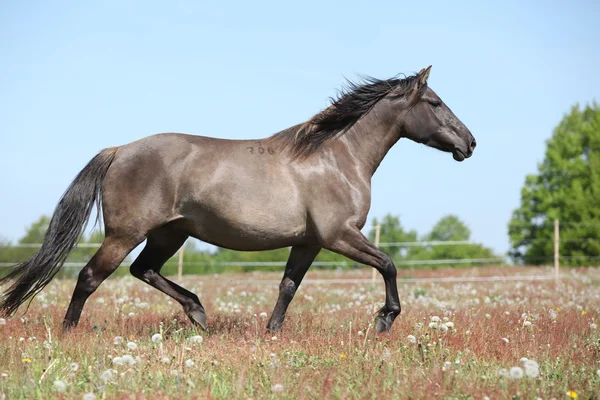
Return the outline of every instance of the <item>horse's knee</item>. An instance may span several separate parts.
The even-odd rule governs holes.
[[[383,277],[387,279],[396,279],[397,275],[397,270],[394,264],[388,256],[386,256],[382,262],[380,270]]]
[[[280,289],[280,295],[284,298],[289,301],[294,297],[296,290],[297,289],[295,283],[290,279],[288,278],[284,278],[280,284],[279,291]]]

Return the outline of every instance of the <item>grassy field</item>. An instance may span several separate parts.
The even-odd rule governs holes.
[[[79,328],[68,334],[61,333],[61,324],[75,281],[54,280],[32,303],[26,314],[0,320],[0,399],[132,399],[261,398],[462,399],[537,399],[600,398],[600,269],[564,270],[564,279],[557,285],[552,281],[525,282],[399,283],[399,288],[403,309],[390,334],[374,334],[372,313],[383,304],[384,288],[379,275],[376,284],[303,284],[292,303],[282,332],[274,336],[264,330],[275,301],[280,273],[254,273],[231,275],[184,277],[182,285],[197,293],[207,310],[209,329],[204,332],[190,324],[178,304],[135,278],[110,279],[88,300]],[[399,278],[459,276],[530,275],[551,272],[532,268],[481,268],[472,270],[400,271]],[[306,278],[369,278],[371,270],[338,272],[310,272]]]

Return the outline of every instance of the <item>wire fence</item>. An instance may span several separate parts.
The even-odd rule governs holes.
[[[540,238],[539,241],[554,242],[554,256],[528,257],[529,261],[543,262],[547,261],[555,266],[553,275],[519,276],[477,277],[410,279],[398,279],[403,282],[482,282],[520,280],[537,280],[560,279],[560,264],[580,260],[592,261],[600,260],[600,256],[560,255],[559,248],[560,243],[600,242],[600,238],[578,238],[560,239],[559,221],[553,221],[554,235],[550,238]],[[182,278],[184,268],[199,267],[205,267],[225,273],[233,267],[245,267],[255,269],[263,269],[277,267],[285,267],[287,261],[226,261],[204,262],[184,261],[183,256],[185,245],[179,250],[178,261],[171,259],[166,264],[172,266],[177,262],[178,272],[178,278]],[[488,257],[486,258],[435,259],[404,259],[394,260],[395,265],[399,267],[470,265],[510,264],[507,257]],[[375,245],[380,248],[403,248],[449,246],[483,246],[479,242],[468,240],[455,240],[441,241],[437,240],[404,242],[379,242],[381,226],[377,225],[366,230],[375,230]],[[311,266],[320,267],[338,267],[345,268],[354,266],[358,264],[349,260],[347,261],[314,261]],[[349,279],[325,280],[329,283],[350,283],[373,282],[376,278],[376,271],[374,268],[371,279]],[[42,243],[25,243],[5,246],[0,245],[0,249],[3,247],[36,249],[41,247]],[[600,227],[599,223],[585,223],[563,222],[562,225],[571,226]],[[81,268],[85,266],[86,262],[65,262],[62,267],[69,268]],[[76,247],[92,249],[100,247],[102,243],[80,243]],[[13,262],[0,262],[0,268],[13,268],[19,261]],[[126,267],[130,266],[131,262],[123,262],[121,266]],[[316,283],[322,283],[324,280],[312,280]],[[269,284],[274,283],[269,281],[260,281]],[[551,225],[545,224],[549,229]]]

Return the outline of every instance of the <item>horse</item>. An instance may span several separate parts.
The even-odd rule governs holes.
[[[308,120],[262,139],[233,140],[179,133],[157,133],[118,147],[106,148],[97,153],[77,175],[59,200],[39,251],[28,260],[15,266],[8,275],[0,279],[0,285],[14,280],[1,299],[0,314],[11,315],[26,301],[33,298],[52,280],[81,236],[95,205],[97,222],[102,209],[105,237],[101,246],[80,272],[63,323],[66,332],[77,325],[87,299],[136,246],[146,240],[145,247],[130,266],[130,274],[178,301],[189,319],[203,329],[207,329],[206,312],[198,297],[160,274],[162,265],[178,251],[189,236],[220,247],[240,251],[259,251],[287,247],[291,248],[279,288],[278,298],[266,327],[268,331],[280,332],[289,305],[313,261],[321,249],[327,249],[359,263],[373,267],[381,274],[385,287],[385,303],[374,316],[377,333],[388,332],[401,309],[396,280],[397,270],[392,260],[361,233],[371,205],[371,178],[389,150],[401,137],[451,154],[459,163],[473,154],[476,142],[470,131],[427,84],[431,65],[414,74],[382,79],[365,76],[356,82],[348,81],[326,108]]]

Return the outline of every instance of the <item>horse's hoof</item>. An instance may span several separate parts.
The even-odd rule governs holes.
[[[200,326],[203,330],[207,330],[206,317],[206,313],[201,309],[197,308],[188,312],[187,315],[193,323],[200,325]]]
[[[377,317],[376,320],[376,327],[377,333],[385,333],[389,332],[391,327],[391,323],[388,323],[386,318],[384,317]]]

